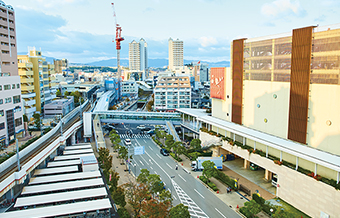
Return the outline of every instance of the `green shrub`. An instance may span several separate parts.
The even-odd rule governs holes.
[[[239,209],[240,213],[241,213],[248,218],[252,218],[252,215],[247,207],[242,207]]]
[[[213,183],[211,182],[209,182],[207,183],[209,187],[213,189],[214,191],[218,191],[218,190],[217,186]]]
[[[222,172],[221,171],[217,171],[218,173],[217,172],[217,177],[214,177],[223,183],[227,185],[233,189],[236,190],[238,189],[235,187],[235,180],[231,178]]]
[[[173,158],[179,162],[182,162],[182,159],[180,157],[176,157],[174,153],[171,152],[170,154]]]
[[[256,201],[256,202],[262,206],[263,204],[264,206],[265,200],[265,199],[261,197],[256,193],[253,193],[252,195],[252,199]]]
[[[202,175],[203,176],[199,176],[199,179],[206,184],[208,183],[208,178]]]

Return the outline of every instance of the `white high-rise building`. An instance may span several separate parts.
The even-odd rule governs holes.
[[[130,70],[136,70],[145,72],[148,66],[147,55],[147,44],[146,42],[142,37],[139,42],[137,42],[134,40],[130,43],[129,44],[129,66]]]
[[[171,38],[170,37],[168,41],[169,43],[169,69],[172,70],[177,70],[182,69],[184,65],[183,62],[183,41],[178,40],[180,39],[174,40]]]

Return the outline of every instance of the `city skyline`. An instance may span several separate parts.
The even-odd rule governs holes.
[[[122,44],[121,59],[128,59],[128,42],[142,38],[148,42],[149,58],[168,58],[168,37],[184,40],[184,59],[218,62],[230,60],[230,44],[233,39],[242,38],[252,38],[289,32],[293,29],[313,25],[327,26],[339,23],[340,16],[336,12],[340,7],[340,3],[334,0],[321,1],[267,0],[256,1],[230,2],[219,0],[180,1],[149,0],[143,1],[131,0],[127,1],[114,1],[118,23],[123,27],[122,36],[126,38]],[[5,2],[15,8],[17,35],[18,53],[27,52],[27,46],[41,48],[43,55],[56,58],[68,58],[70,62],[85,63],[115,58],[116,54],[115,46],[112,40],[115,36],[113,12],[111,6],[112,1],[106,0],[100,3],[87,0],[15,0],[9,0]]]

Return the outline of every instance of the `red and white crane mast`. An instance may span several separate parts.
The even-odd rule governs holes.
[[[116,35],[115,40],[112,42],[116,42],[117,58],[117,65],[118,77],[118,81],[122,80],[121,79],[120,61],[120,57],[121,43],[124,39],[121,35],[122,29],[120,25],[118,24],[117,23],[116,15],[115,10],[114,3],[111,3],[113,11],[113,15],[115,23]]]

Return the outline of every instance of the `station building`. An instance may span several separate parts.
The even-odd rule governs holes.
[[[275,195],[286,201],[312,217],[337,217],[340,210],[340,191],[335,188],[339,187],[340,167],[340,113],[340,84],[339,80],[340,68],[340,25],[325,27],[308,27],[295,29],[290,33],[258,38],[233,40],[231,48],[231,68],[211,68],[211,84],[212,114],[207,114],[204,110],[182,109],[177,109],[182,115],[182,127],[192,131],[199,138],[204,146],[217,145],[214,149],[214,156],[233,154],[238,158],[243,159],[243,167],[248,168],[253,163],[264,169],[264,178],[270,182],[275,177]]]

